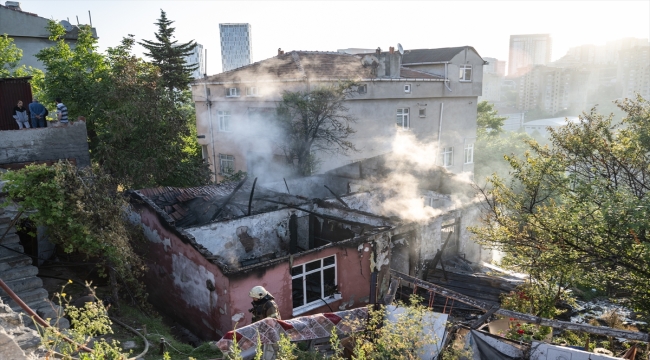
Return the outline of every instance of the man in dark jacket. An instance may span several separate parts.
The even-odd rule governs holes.
[[[252,303],[253,308],[249,310],[253,315],[252,321],[256,322],[263,319],[268,317],[273,318],[280,320],[281,318],[279,310],[277,305],[274,300],[274,298],[264,287],[260,286],[256,286],[250,291],[249,296],[254,299]]]
[[[45,107],[40,103],[37,98],[34,98],[32,103],[29,106],[29,110],[31,114],[31,120],[32,128],[46,127],[46,121],[45,117],[46,111]]]

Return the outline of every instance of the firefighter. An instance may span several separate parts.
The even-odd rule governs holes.
[[[256,322],[268,317],[280,320],[281,319],[278,307],[274,300],[274,298],[263,286],[254,286],[248,295],[254,300],[252,302],[253,308],[248,310],[253,314],[252,322]]]

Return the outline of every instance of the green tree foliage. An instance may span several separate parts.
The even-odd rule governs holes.
[[[479,184],[483,184],[486,178],[496,173],[503,177],[508,176],[509,166],[504,157],[507,155],[523,155],[528,146],[527,142],[533,139],[523,132],[517,132],[503,131],[503,125],[506,118],[498,116],[498,112],[494,108],[494,106],[486,101],[481,101],[477,107],[477,139],[474,157],[475,169],[474,167],[475,179]]]
[[[52,20],[48,25],[53,46],[42,50],[37,56],[44,64],[47,70],[43,84],[46,101],[61,96],[73,119],[80,114],[87,118],[89,141],[92,159],[98,163],[124,187],[140,188],[160,185],[179,186],[197,186],[209,182],[209,170],[200,157],[200,147],[196,141],[194,108],[187,91],[178,93],[171,92],[163,85],[159,67],[136,57],[131,51],[135,41],[131,35],[123,39],[122,43],[103,54],[97,51],[97,41],[87,26],[81,26],[76,46],[73,50],[63,41],[64,29]]]
[[[510,265],[530,274],[531,278],[564,287],[580,283],[602,288],[607,287],[626,295],[638,309],[650,311],[650,196],[650,106],[647,100],[639,98],[620,102],[619,106],[628,116],[615,125],[611,116],[607,117],[597,114],[595,109],[582,115],[580,123],[568,125],[557,131],[551,131],[552,147],[543,147],[533,142],[523,158],[507,156],[511,169],[512,179],[509,183],[496,175],[489,180],[490,188],[483,192],[486,208],[483,218],[485,226],[471,229],[480,242],[503,249]]]
[[[31,84],[32,84],[33,95],[37,96],[41,95],[41,85],[44,74],[40,69],[36,69],[32,67],[28,67],[24,65],[20,66],[18,65],[22,57],[23,52],[13,43],[13,39],[4,34],[5,35],[0,35],[0,78],[19,77],[24,77],[31,76],[32,78]],[[28,99],[24,99],[25,105],[27,105]]]
[[[102,173],[99,167],[79,169],[67,162],[60,162],[49,167],[45,165],[31,165],[18,171],[9,171],[1,177],[8,181],[2,190],[8,192],[8,198],[19,204],[19,210],[30,212],[29,218],[38,226],[46,226],[50,241],[58,245],[67,253],[77,252],[96,262],[101,272],[108,270],[112,277],[114,295],[117,295],[117,286],[114,272],[133,286],[137,284],[136,277],[144,270],[144,264],[132,247],[132,243],[142,239],[139,232],[132,227],[125,217],[128,202],[114,191],[115,187],[113,178]]]
[[[356,132],[349,124],[356,122],[355,117],[347,113],[348,109],[344,104],[345,99],[350,97],[356,90],[357,83],[348,81],[330,85],[324,85],[309,91],[285,92],[281,101],[276,108],[276,118],[282,134],[279,140],[278,145],[284,152],[287,163],[295,166],[298,174],[306,176],[317,170],[319,162],[315,154],[346,154],[351,151],[357,151],[353,143],[347,139]]]
[[[173,40],[174,36],[175,28],[170,26],[174,21],[168,19],[165,12],[161,9],[161,13],[160,17],[155,24],[158,26],[158,32],[155,33],[156,41],[144,40],[140,44],[147,49],[146,56],[152,58],[154,64],[159,67],[163,85],[171,91],[175,89],[183,90],[188,88],[189,84],[192,80],[191,74],[198,68],[197,64],[187,65],[184,57],[192,54],[197,45],[194,40],[184,43],[179,44],[177,40]]]

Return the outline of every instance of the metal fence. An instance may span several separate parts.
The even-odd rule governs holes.
[[[0,130],[18,130],[18,125],[13,117],[13,109],[17,104],[19,100],[23,100],[23,105],[26,109],[32,101],[32,93],[29,81],[32,77],[23,77],[19,78],[0,78]]]

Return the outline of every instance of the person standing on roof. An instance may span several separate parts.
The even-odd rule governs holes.
[[[250,290],[249,296],[254,299],[251,303],[254,307],[248,310],[254,315],[252,321],[255,322],[259,321],[265,318],[273,318],[281,320],[279,309],[274,300],[274,298],[263,286],[255,286]]]
[[[68,118],[68,110],[66,106],[62,103],[62,99],[58,96],[55,100],[57,104],[57,118],[60,124],[62,124],[67,125],[69,121]]]

